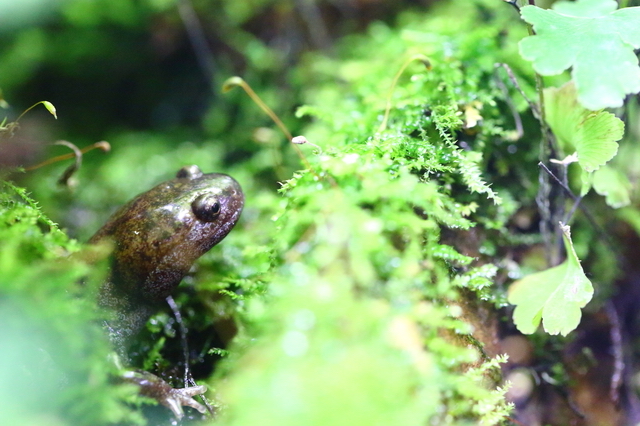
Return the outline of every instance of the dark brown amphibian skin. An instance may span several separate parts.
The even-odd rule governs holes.
[[[196,260],[225,237],[231,230],[238,220],[244,204],[244,196],[238,183],[232,177],[222,174],[203,174],[197,166],[182,167],[174,179],[162,183],[135,198],[115,213],[109,220],[88,242],[95,243],[108,239],[114,244],[110,274],[100,291],[99,302],[114,314],[106,323],[110,336],[120,356],[127,360],[126,349],[132,339],[140,330],[157,307],[177,286]],[[203,408],[190,399],[194,391],[185,389],[171,391],[186,391],[189,401],[182,400],[160,401],[172,409],[178,418],[182,415],[180,404]],[[143,383],[141,379],[137,383],[144,387],[149,381],[148,372]],[[159,392],[157,389],[143,389],[143,393]]]

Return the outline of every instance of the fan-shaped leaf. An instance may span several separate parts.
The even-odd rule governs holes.
[[[617,141],[621,139],[624,133],[624,123],[612,114],[605,111],[590,111],[578,104],[575,86],[571,80],[560,88],[548,88],[544,90],[546,114],[546,120],[556,137],[561,148],[566,152],[576,151],[580,165],[585,171],[590,172],[594,171],[614,157],[618,149]]]
[[[572,75],[578,90],[578,98],[581,104],[591,110],[621,106],[625,95],[640,92],[640,70],[634,50],[640,47],[640,6],[615,10],[618,4],[612,0],[578,0],[574,2],[560,1],[555,3],[552,10],[546,10],[533,6],[526,6],[521,9],[521,17],[533,26],[536,34],[525,38],[519,44],[521,56],[533,63],[534,70],[543,75],[555,75],[573,66]]]
[[[508,299],[509,303],[516,305],[513,317],[516,326],[523,334],[531,334],[535,332],[541,321],[546,332],[550,334],[559,334],[566,335],[578,326],[581,316],[581,310],[591,299],[593,295],[593,286],[583,271],[572,244],[569,227],[561,225],[567,254],[567,258],[562,264],[544,271],[529,275],[513,283],[509,289]]]

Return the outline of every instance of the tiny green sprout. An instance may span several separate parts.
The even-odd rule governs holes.
[[[378,129],[378,134],[386,130],[388,120],[391,107],[391,100],[394,90],[399,78],[411,62],[417,61],[421,62],[427,70],[431,70],[432,68],[431,62],[427,56],[420,54],[415,54],[408,58],[401,67],[394,77],[388,94],[385,111],[384,117],[382,122]]]
[[[322,148],[317,145],[310,142],[303,136],[296,136],[291,139],[291,142],[294,144],[300,145],[304,144],[308,144],[316,148],[317,148],[317,150],[314,154],[318,155],[322,153]]]
[[[28,108],[22,112],[20,116],[15,120],[16,123],[29,111],[38,105],[41,104],[53,115],[56,120],[57,116],[56,109],[53,104],[47,101],[39,101]]]
[[[211,348],[208,353],[213,355],[217,355],[221,357],[225,357],[229,355],[229,351],[224,349],[218,348]]]
[[[43,104],[48,111],[57,119],[56,109],[53,104],[47,101],[41,101],[34,104],[22,112],[15,121],[6,123],[6,117],[0,125],[0,134],[5,133],[9,133],[12,135],[19,126],[18,122],[26,113],[38,105]],[[9,106],[4,100],[0,91],[0,106],[7,107]]]

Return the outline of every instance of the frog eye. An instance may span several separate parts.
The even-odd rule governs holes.
[[[192,210],[196,217],[200,220],[204,222],[212,222],[216,220],[220,213],[221,209],[221,204],[216,196],[212,194],[204,194],[197,197],[191,204]]]

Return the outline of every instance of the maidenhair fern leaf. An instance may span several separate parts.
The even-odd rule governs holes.
[[[567,253],[567,259],[559,265],[544,271],[529,275],[513,283],[509,289],[508,298],[509,303],[516,305],[513,315],[515,325],[523,334],[531,334],[535,332],[541,321],[546,332],[553,335],[558,334],[566,335],[578,326],[581,316],[581,310],[591,299],[593,295],[593,286],[584,273],[574,249],[570,235],[570,228],[561,224],[565,246]]]
[[[600,195],[605,196],[605,200],[608,205],[613,208],[620,208],[630,204],[630,200],[631,184],[626,176],[618,170],[612,167],[606,165],[597,170],[593,175],[593,180],[592,184],[595,191]]]
[[[581,106],[578,102],[578,95],[574,84],[571,80],[560,88],[548,88],[544,90],[546,114],[546,120],[556,137],[561,148],[566,153],[577,152],[578,161],[583,170],[587,172],[593,172],[613,158],[619,149],[617,141],[621,139],[624,133],[624,123],[612,114],[605,111],[591,111]]]
[[[551,10],[546,10],[533,6],[526,6],[521,9],[521,17],[533,26],[536,34],[525,38],[519,44],[521,57],[533,62],[534,70],[543,75],[556,75],[572,66],[572,75],[576,83],[580,103],[588,109],[597,110],[607,107],[620,107],[627,94],[640,92],[640,70],[634,49],[640,48],[640,7],[633,7],[616,10],[617,2],[613,0],[578,0],[574,2],[562,1],[556,2]]]

